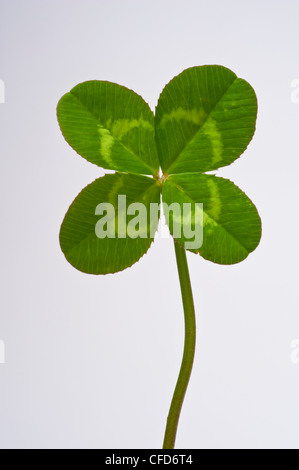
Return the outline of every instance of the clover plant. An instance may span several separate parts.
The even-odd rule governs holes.
[[[227,265],[241,262],[258,246],[261,235],[261,220],[253,203],[235,184],[228,180],[209,173],[232,163],[245,151],[254,134],[257,112],[257,99],[254,91],[248,83],[223,66],[211,65],[189,68],[171,80],[161,93],[154,115],[147,103],[136,93],[120,85],[105,81],[87,81],[76,86],[59,101],[57,109],[58,120],[63,136],[77,153],[92,163],[115,172],[95,180],[80,192],[65,215],[60,232],[60,246],[67,260],[76,268],[84,273],[97,274],[117,273],[133,265],[148,251],[154,239],[160,212],[160,199],[170,209],[166,220],[173,237],[185,317],[185,343],[181,368],[168,415],[163,448],[168,449],[174,448],[179,416],[193,365],[196,332],[194,306],[186,256],[186,249],[212,262]],[[202,238],[198,246],[188,245],[191,236],[177,229],[178,222],[182,230],[187,218],[190,222],[191,232],[200,226]],[[157,217],[140,217],[140,203],[150,213],[151,206],[159,207]],[[186,216],[179,218],[171,208],[175,207],[183,210],[188,204],[190,208]],[[120,197],[125,202],[125,206],[119,206]],[[125,211],[129,204],[132,211]]]

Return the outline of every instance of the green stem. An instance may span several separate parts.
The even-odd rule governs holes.
[[[171,404],[168,416],[163,446],[163,449],[173,449],[175,444],[176,434],[181,410],[191,373],[195,354],[196,333],[195,312],[191,285],[185,249],[179,243],[174,241],[175,250],[182,297],[184,311],[185,325],[185,340],[183,356],[181,367]]]

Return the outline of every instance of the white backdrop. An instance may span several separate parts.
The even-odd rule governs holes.
[[[198,340],[194,369],[182,414],[177,439],[177,448],[299,448],[299,363],[290,344],[299,337],[298,283],[299,103],[291,85],[299,76],[299,3],[295,0],[207,1],[186,0],[0,0],[0,78],[5,85],[5,103],[0,103],[0,204],[1,216],[0,249],[1,260],[0,339],[5,348],[6,364],[0,364],[0,448],[92,448],[161,448],[168,409],[180,365],[183,343],[183,315],[172,241],[159,239],[137,265],[119,274],[105,276],[87,276],[73,269],[64,259],[58,244],[59,225],[70,203],[82,188],[105,172],[78,156],[64,141],[56,121],[56,105],[60,97],[78,83],[90,79],[109,80],[127,86],[143,96],[153,109],[164,85],[185,68],[196,65],[217,64],[226,66],[252,85],[259,98],[259,113],[255,137],[243,157],[217,174],[230,178],[255,201],[263,221],[263,237],[260,247],[241,264],[225,267],[212,264],[192,254],[188,255],[197,314]]]

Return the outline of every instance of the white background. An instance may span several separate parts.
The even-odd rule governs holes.
[[[256,203],[263,221],[263,237],[259,248],[239,265],[225,267],[212,264],[192,254],[188,255],[197,314],[198,340],[194,370],[181,416],[176,448],[299,448],[299,365],[291,362],[291,342],[299,337],[298,280],[298,244],[299,104],[291,101],[292,81],[299,78],[298,0],[205,1],[187,0],[0,0],[0,77],[6,85],[5,104],[0,104],[0,201],[1,217],[0,248],[1,262],[0,339],[6,343],[6,364],[0,364],[0,447],[5,448],[77,448],[161,448],[168,409],[179,369],[183,344],[183,315],[172,240],[157,240],[151,250],[133,267],[117,275],[89,276],[78,272],[67,263],[60,250],[58,236],[61,221],[70,203],[81,189],[104,172],[78,156],[64,141],[56,121],[56,105],[60,97],[78,83],[90,79],[109,80],[127,86],[143,96],[153,109],[164,85],[185,68],[196,65],[217,64],[226,66],[252,85],[259,98],[259,113],[255,137],[242,158],[216,174],[231,178]]]

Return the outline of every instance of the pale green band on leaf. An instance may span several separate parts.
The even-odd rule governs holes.
[[[115,120],[109,119],[107,122],[108,129],[111,129],[111,132],[117,139],[122,140],[125,135],[129,133],[133,129],[139,129],[141,128],[153,135],[154,130],[151,122],[140,119],[121,119]]]
[[[174,109],[168,114],[163,114],[160,123],[160,127],[165,127],[168,123],[184,121],[194,124],[197,126],[201,126],[204,122],[207,116],[206,112],[203,108],[195,109],[185,109],[181,107],[177,107],[179,108]]]
[[[114,166],[115,162],[113,162],[112,151],[113,144],[115,143],[115,139],[112,135],[108,129],[106,129],[99,125],[98,127],[98,131],[100,138],[99,143],[100,149],[100,153],[103,159],[107,166],[107,167],[111,168]]]
[[[202,127],[202,131],[204,135],[208,137],[211,145],[211,166],[217,166],[222,160],[222,158],[224,147],[222,139],[222,135],[217,126],[217,122],[213,118],[209,118]]]

